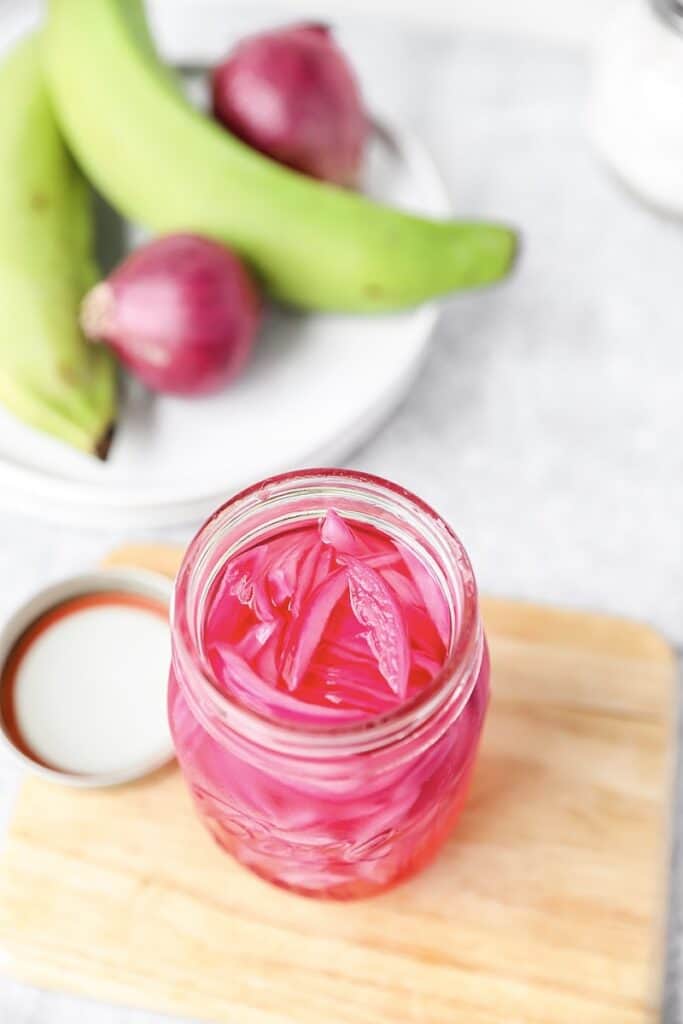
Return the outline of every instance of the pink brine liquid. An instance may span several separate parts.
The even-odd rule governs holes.
[[[323,517],[270,536],[244,549],[222,566],[207,595],[203,619],[202,658],[212,685],[231,701],[265,720],[307,736],[368,727],[418,700],[438,676],[447,659],[456,622],[442,586],[415,551],[369,525],[358,523],[330,509]],[[192,714],[172,672],[170,692],[170,718],[179,759],[201,814],[219,843],[259,874],[280,885],[309,895],[348,898],[379,892],[420,868],[444,841],[463,805],[488,699],[488,659],[484,645],[477,678],[466,703],[453,718],[444,710],[391,749],[371,750],[352,745],[342,757],[337,743],[329,760],[307,757],[305,742],[294,756],[270,749],[268,742],[216,736]]]

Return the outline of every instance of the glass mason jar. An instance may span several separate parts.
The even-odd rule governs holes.
[[[352,471],[332,469],[288,473],[252,486],[227,502],[202,527],[187,549],[176,583],[172,616],[172,662],[169,690],[169,718],[179,763],[201,818],[219,844],[256,873],[281,886],[306,895],[342,899],[368,895],[387,888],[420,869],[446,839],[464,803],[488,703],[490,665],[478,609],[476,585],[468,557],[456,535],[431,508],[407,491],[382,479]],[[372,526],[412,549],[430,570],[446,597],[451,623],[449,648],[441,672],[415,697],[382,716],[347,725],[301,727],[260,715],[218,689],[203,651],[203,628],[208,598],[227,561],[251,545],[293,527],[319,520],[330,507],[355,522]]]

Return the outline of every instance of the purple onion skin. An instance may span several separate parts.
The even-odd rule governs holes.
[[[86,336],[109,345],[129,371],[155,392],[187,396],[200,395],[219,391],[240,373],[250,354],[261,316],[261,303],[256,287],[240,260],[226,246],[193,234],[178,234],[158,238],[134,251],[107,278],[85,297],[80,318]]]
[[[289,167],[319,179],[350,188],[357,185],[368,131],[368,124],[358,84],[352,69],[326,26],[302,24],[246,37],[212,73],[212,101],[214,116],[247,144]]]

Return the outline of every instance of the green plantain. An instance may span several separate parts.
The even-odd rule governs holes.
[[[17,417],[75,447],[105,458],[114,423],[116,402],[116,369],[111,357],[102,347],[89,345],[78,328],[78,306],[85,291],[98,277],[91,253],[91,217],[89,189],[62,142],[43,81],[38,38],[31,37],[23,41],[0,67],[0,376],[0,399]]]
[[[347,311],[371,311],[402,308],[458,289],[493,282],[508,273],[515,254],[515,235],[510,229],[492,224],[429,220],[384,207],[354,193],[305,178],[254,151],[190,106],[156,57],[139,0],[50,0],[45,52],[47,76],[62,127],[79,162],[109,201],[126,215],[160,232],[188,230],[212,236],[234,246],[257,269],[271,293],[285,301],[308,308]]]

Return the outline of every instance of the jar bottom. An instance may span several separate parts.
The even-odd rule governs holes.
[[[459,779],[451,805],[438,822],[426,829],[421,839],[416,842],[408,857],[399,859],[392,855],[396,848],[401,851],[403,846],[392,836],[392,851],[385,859],[352,864],[341,861],[336,865],[328,861],[325,866],[324,876],[328,881],[311,885],[312,870],[300,862],[287,872],[274,854],[271,858],[255,852],[248,840],[226,831],[219,820],[207,814],[204,802],[194,798],[198,815],[220,849],[258,877],[282,889],[305,897],[342,902],[372,897],[388,891],[419,873],[432,862],[451,836],[466,805],[477,753],[475,748]],[[308,880],[307,884],[295,880],[296,874],[305,875]],[[336,872],[340,877],[338,881],[329,881]],[[371,877],[362,877],[367,872]]]

